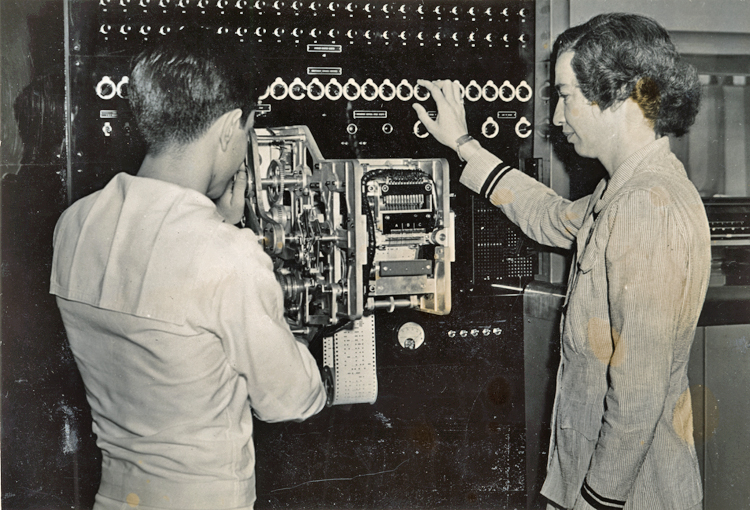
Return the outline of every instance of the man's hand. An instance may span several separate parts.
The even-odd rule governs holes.
[[[459,82],[453,82],[449,80],[441,80],[432,82],[418,79],[417,83],[428,89],[436,103],[438,114],[435,120],[431,119],[423,106],[419,104],[412,104],[417,114],[419,119],[430,133],[441,143],[453,149],[456,149],[456,140],[462,136],[468,133],[466,118]]]
[[[245,195],[248,183],[248,179],[246,171],[242,169],[235,174],[234,178],[230,181],[221,197],[215,202],[219,214],[224,218],[226,222],[234,225],[240,222],[244,213],[245,201]]]

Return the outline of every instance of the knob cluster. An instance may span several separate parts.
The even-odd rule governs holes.
[[[290,82],[278,76],[267,88],[260,98],[261,101],[270,99],[280,101],[289,98],[298,101],[307,98],[317,101],[324,99],[335,101],[343,98],[351,102],[360,99],[367,101],[381,100],[386,101],[409,101],[413,100],[424,101],[429,98],[429,90],[406,79],[394,80],[387,78],[377,82],[370,77],[360,83],[353,78],[346,79],[334,77],[328,79],[325,83],[317,76],[306,82],[297,76]],[[476,80],[471,80],[466,86],[459,82],[462,96],[469,101],[474,102],[481,101],[491,103],[496,101],[509,102],[515,100],[526,102],[532,98],[532,89],[525,80],[514,86],[509,80],[504,80],[498,87],[492,79],[480,85]]]

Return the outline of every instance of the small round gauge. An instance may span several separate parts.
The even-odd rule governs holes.
[[[425,332],[421,325],[414,322],[406,322],[399,327],[397,334],[398,341],[403,348],[413,350],[419,348],[423,343],[425,339]]]

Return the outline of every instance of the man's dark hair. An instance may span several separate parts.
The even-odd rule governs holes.
[[[567,51],[575,52],[571,64],[583,96],[603,110],[630,97],[638,104],[658,135],[672,134],[682,136],[693,123],[698,112],[700,104],[701,89],[696,69],[684,61],[676,50],[667,31],[651,18],[628,13],[609,13],[596,16],[584,24],[572,27],[561,34],[556,41],[553,53],[555,58]]]
[[[172,145],[183,145],[199,138],[222,114],[240,107],[243,112],[241,120],[243,126],[254,107],[255,92],[249,60],[242,55],[234,44],[222,43],[217,35],[204,28],[183,28],[178,34],[166,36],[163,41],[141,52],[133,61],[128,90],[129,102],[139,129],[147,144],[150,153],[157,154]]]

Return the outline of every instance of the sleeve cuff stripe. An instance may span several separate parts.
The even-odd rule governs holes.
[[[504,167],[502,163],[500,163],[491,171],[481,189],[480,194],[488,199],[497,183],[510,169],[510,166],[506,165]]]
[[[581,494],[585,501],[594,508],[598,510],[622,510],[625,505],[626,501],[617,500],[603,497],[599,495],[584,481],[584,483],[581,489]]]

